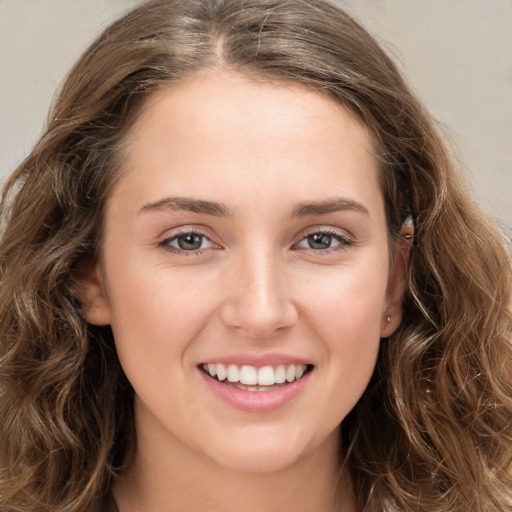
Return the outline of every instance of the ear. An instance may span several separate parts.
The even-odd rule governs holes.
[[[381,337],[385,338],[393,334],[400,324],[402,319],[404,286],[407,272],[408,261],[414,238],[414,227],[411,222],[406,222],[402,227],[400,234],[395,247],[394,256],[390,264],[390,268],[386,296],[386,306],[382,316],[381,325]]]
[[[80,304],[80,312],[87,322],[94,325],[109,325],[111,322],[111,313],[101,276],[100,270],[98,264],[88,264],[81,268],[78,285],[76,292],[76,297]]]

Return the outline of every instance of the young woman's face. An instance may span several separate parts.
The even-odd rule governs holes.
[[[381,338],[390,335],[400,321],[399,273],[390,262],[384,208],[369,131],[337,102],[298,85],[253,82],[239,76],[210,72],[158,92],[146,104],[132,130],[124,174],[107,203],[105,235],[97,282],[89,279],[87,318],[93,323],[111,323],[120,360],[135,390],[138,446],[177,447],[221,465],[244,470],[268,471],[288,466],[303,457],[317,453],[335,453],[338,441],[338,426],[365,390],[373,371]]]

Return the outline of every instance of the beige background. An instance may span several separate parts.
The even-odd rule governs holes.
[[[512,0],[338,0],[339,4],[355,14],[402,66],[412,86],[443,126],[449,138],[454,140],[467,169],[468,178],[483,207],[497,217],[501,224],[512,228]],[[101,28],[139,0],[0,0],[0,67],[2,74],[0,85],[0,179],[10,173],[29,151],[41,132],[47,110],[58,85],[74,61]]]

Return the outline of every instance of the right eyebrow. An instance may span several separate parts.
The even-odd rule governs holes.
[[[157,201],[144,205],[139,211],[139,213],[166,210],[176,211],[182,210],[202,214],[223,217],[233,216],[232,210],[226,205],[222,203],[187,197],[166,197]]]

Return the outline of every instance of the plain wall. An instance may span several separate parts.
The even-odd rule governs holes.
[[[400,64],[413,88],[445,129],[448,138],[453,140],[466,167],[469,181],[483,207],[494,215],[503,225],[512,226],[512,0],[337,0],[340,4],[356,15]],[[47,111],[57,88],[74,61],[106,24],[114,19],[124,10],[136,4],[138,0],[0,0],[0,64],[2,71],[0,86],[0,178],[7,176],[28,153],[42,131]]]

